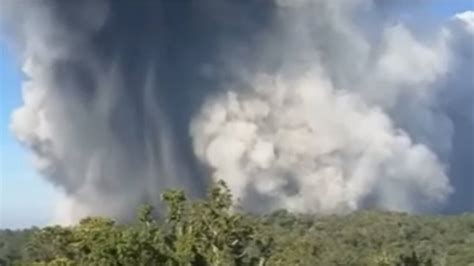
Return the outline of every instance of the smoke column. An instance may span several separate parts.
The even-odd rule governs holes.
[[[0,15],[3,32],[15,47],[24,63],[23,105],[12,114],[11,128],[19,140],[33,152],[35,164],[44,177],[63,191],[66,197],[58,206],[58,221],[70,222],[86,215],[105,215],[123,219],[131,218],[138,203],[147,202],[159,205],[159,194],[168,187],[182,188],[195,197],[202,196],[211,180],[222,179],[227,182],[239,205],[250,212],[267,212],[282,208],[297,212],[324,213],[343,213],[363,208],[376,208],[414,212],[450,212],[473,211],[474,165],[474,82],[472,73],[474,56],[474,11],[467,11],[448,19],[441,25],[403,22],[395,10],[401,7],[414,8],[423,2],[362,0],[151,1],[106,0],[72,1],[48,0],[27,1],[0,0]]]

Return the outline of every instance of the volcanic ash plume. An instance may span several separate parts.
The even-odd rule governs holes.
[[[302,212],[319,212],[328,213],[353,210],[363,207],[364,199],[373,195],[376,204],[388,209],[407,210],[418,210],[428,204],[442,202],[450,191],[449,181],[440,162],[432,151],[424,145],[415,144],[405,132],[394,127],[390,117],[378,108],[370,107],[358,96],[349,92],[336,92],[329,80],[316,71],[307,73],[296,80],[280,79],[255,84],[255,93],[249,96],[236,94],[231,92],[208,105],[194,126],[195,146],[196,153],[215,170],[214,177],[224,179],[237,197],[243,199],[243,206],[247,209],[258,211],[279,208]]]
[[[452,188],[448,175],[454,172],[450,162],[473,158],[472,133],[473,87],[472,74],[456,78],[455,67],[472,72],[472,62],[474,13],[468,12],[458,15],[430,39],[418,39],[404,24],[385,25],[379,29],[382,34],[373,39],[366,37],[367,29],[356,28],[353,17],[359,7],[342,1],[326,2],[308,1],[312,4],[291,6],[281,9],[278,18],[280,27],[264,50],[278,53],[282,63],[271,75],[254,74],[248,87],[231,90],[211,99],[194,121],[192,132],[196,154],[211,167],[214,179],[224,179],[245,208],[256,212],[282,208],[302,212],[346,212],[369,206],[393,210],[420,211],[439,209],[453,191],[460,197],[462,187]],[[472,167],[466,164],[456,178],[472,188],[474,179]],[[455,130],[471,134],[466,140],[467,150],[454,146],[452,140],[457,138]],[[474,205],[473,197],[464,196],[464,206],[472,210]],[[461,114],[468,117],[460,126],[453,117]],[[458,114],[453,112],[452,106],[459,104]],[[274,59],[272,55],[264,60]]]
[[[159,194],[168,187],[184,188],[194,196],[201,196],[211,180],[223,179],[233,192],[237,204],[252,212],[266,212],[282,208],[297,212],[342,213],[368,207],[415,212],[439,211],[450,212],[474,210],[474,201],[471,191],[474,186],[474,83],[473,78],[474,12],[466,11],[436,25],[418,19],[403,21],[402,10],[418,8],[410,1],[347,0],[201,1],[61,1],[57,0],[31,1],[0,0],[2,21],[24,60],[24,71],[27,77],[23,89],[24,105],[13,113],[11,127],[18,139],[33,151],[38,170],[67,195],[58,212],[63,220],[74,220],[86,215],[99,214],[125,219],[133,215],[136,206],[143,202],[159,205]]]

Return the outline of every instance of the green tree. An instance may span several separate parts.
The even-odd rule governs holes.
[[[155,219],[151,205],[145,205],[140,208],[135,222],[128,224],[117,224],[113,220],[99,217],[90,217],[71,227],[56,226],[33,230],[18,238],[12,231],[0,231],[0,263],[11,265],[58,265],[68,266],[97,265],[114,266],[137,265],[141,266],[156,265],[174,266],[201,265],[269,266],[278,265],[321,265],[418,266],[465,265],[474,264],[474,214],[454,216],[422,216],[371,211],[365,211],[344,215],[321,216],[293,214],[283,210],[267,215],[260,216],[247,214],[233,207],[231,194],[224,182],[218,182],[209,188],[206,199],[189,201],[183,191],[169,190],[161,196],[167,208],[164,218]]]

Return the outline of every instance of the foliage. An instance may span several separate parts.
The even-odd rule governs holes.
[[[188,201],[183,191],[171,190],[163,194],[162,198],[168,208],[166,218],[154,219],[152,206],[145,205],[141,208],[136,223],[120,225],[107,218],[86,218],[74,227],[49,227],[18,232],[2,231],[0,235],[1,253],[4,264],[29,265],[115,265],[177,265],[342,265],[403,265],[408,266],[427,265],[468,265],[474,262],[474,213],[455,216],[418,216],[396,213],[365,211],[342,216],[317,216],[292,214],[282,210],[266,216],[256,216],[242,213],[232,208],[232,199],[229,191],[223,181],[210,188],[206,201]]]
[[[37,228],[30,229],[22,230],[15,231],[7,229],[3,230],[0,230],[0,265],[10,265],[24,257],[24,253],[23,248],[25,244],[29,239],[33,232],[37,231]]]

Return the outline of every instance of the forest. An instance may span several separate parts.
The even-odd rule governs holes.
[[[368,210],[342,215],[293,214],[283,210],[264,215],[249,214],[233,206],[231,193],[223,182],[218,182],[209,189],[207,198],[200,200],[188,200],[183,191],[169,190],[161,196],[168,209],[163,216],[156,215],[152,207],[146,204],[138,210],[136,220],[127,224],[117,223],[111,219],[99,217],[85,218],[76,225],[68,227],[54,226],[21,230],[0,230],[0,265],[53,265],[57,266],[90,265],[104,266],[135,265],[164,265],[168,266],[189,265],[254,265],[258,266],[285,265],[367,265],[371,266],[394,265],[406,266],[429,265],[474,265],[474,213],[469,213],[453,216],[431,215],[418,215]]]

